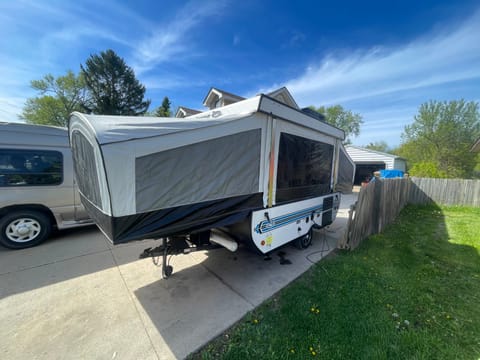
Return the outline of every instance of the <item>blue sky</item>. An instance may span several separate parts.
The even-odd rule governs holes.
[[[147,87],[147,98],[152,100],[152,107],[157,107],[165,95],[170,98],[174,107],[181,105],[201,110],[203,98],[212,86],[247,97],[286,85],[300,106],[339,104],[362,115],[364,120],[360,136],[352,140],[355,145],[384,140],[391,146],[399,145],[404,126],[412,122],[419,105],[431,99],[440,100],[466,99],[480,102],[480,3],[476,1],[368,1],[305,2],[299,1],[182,1],[42,0],[0,0],[0,121],[17,121],[26,99],[37,94],[29,87],[30,80],[42,78],[45,74],[62,75],[71,68],[75,73],[90,55],[111,48],[135,70],[137,78]]]

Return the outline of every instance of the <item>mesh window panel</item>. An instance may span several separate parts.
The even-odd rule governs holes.
[[[279,203],[299,200],[312,197],[324,195],[330,193],[333,153],[333,145],[328,144],[294,135],[285,133],[281,133],[280,139],[277,174],[277,179],[276,202]]]
[[[261,129],[256,129],[215,139],[184,146],[138,158],[135,165],[136,183],[136,211],[140,212],[178,206],[248,194],[258,193],[261,149]]]
[[[337,186],[336,190],[341,192],[348,193],[352,191],[353,181],[354,172],[355,168],[354,164],[351,163],[347,157],[347,156],[343,149],[341,149],[339,155],[339,166],[337,182]]]
[[[88,141],[79,131],[74,131],[72,135],[72,148],[76,178],[80,191],[85,197],[99,208],[101,209],[101,199],[100,190],[93,146]]]

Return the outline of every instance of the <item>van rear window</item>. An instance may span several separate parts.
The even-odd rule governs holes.
[[[61,152],[55,151],[34,150],[0,149],[0,187],[25,186],[35,186],[58,185],[63,182],[63,157]]]

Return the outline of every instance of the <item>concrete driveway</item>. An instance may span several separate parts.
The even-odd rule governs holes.
[[[355,199],[355,194],[343,197],[341,210],[336,221],[328,228],[315,232],[314,245],[300,252],[289,245],[281,249],[291,265],[280,265],[279,251],[273,252],[271,261],[241,248],[235,254],[223,249],[177,256],[170,259],[175,273],[167,280],[161,279],[161,267],[149,259],[137,259],[145,248],[158,245],[155,241],[143,241],[113,247],[103,235],[94,227],[65,231],[39,247],[17,251],[0,248],[0,359],[168,359],[183,358],[226,330],[248,312],[296,278],[333,249],[338,238],[343,235],[349,206]]]

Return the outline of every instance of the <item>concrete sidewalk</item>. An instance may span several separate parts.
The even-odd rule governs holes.
[[[327,228],[315,232],[314,245],[303,251],[287,246],[273,253],[270,260],[241,248],[235,254],[222,249],[177,256],[170,259],[175,273],[167,280],[161,279],[161,268],[149,259],[138,260],[139,254],[147,247],[158,245],[153,241],[143,241],[113,247],[95,227],[66,231],[39,247],[17,251],[10,251],[0,248],[0,359],[168,359],[183,358],[221,333],[269,297],[306,271],[312,265],[333,250],[339,237],[343,236],[349,205],[357,198],[354,194],[342,197],[342,208],[335,222]],[[291,265],[281,265],[278,251],[283,251]]]

